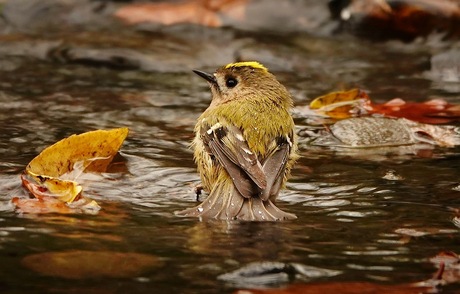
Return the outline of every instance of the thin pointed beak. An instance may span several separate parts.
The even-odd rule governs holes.
[[[216,84],[217,82],[214,75],[198,70],[193,70],[194,74],[195,73],[206,80],[207,81],[212,84]]]

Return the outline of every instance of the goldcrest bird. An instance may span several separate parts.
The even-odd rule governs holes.
[[[295,215],[281,210],[275,206],[274,202],[289,176],[292,167],[297,158],[297,147],[293,120],[289,112],[293,104],[291,96],[285,87],[260,63],[251,61],[231,63],[216,70],[213,75],[197,70],[193,71],[209,83],[212,94],[212,101],[210,105],[198,119],[195,129],[196,135],[192,144],[194,151],[194,158],[200,174],[203,188],[210,195],[198,206],[175,213],[182,216],[193,216],[206,219],[267,221],[295,219]]]

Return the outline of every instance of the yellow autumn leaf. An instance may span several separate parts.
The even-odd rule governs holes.
[[[70,203],[74,201],[77,196],[79,195],[83,188],[75,181],[62,179],[51,177],[44,175],[37,175],[30,171],[27,171],[27,175],[33,180],[33,182],[29,180],[23,175],[23,182],[26,187],[36,196],[40,197],[45,196],[51,196],[56,197],[61,201]],[[35,191],[35,189],[39,189],[39,191]],[[32,182],[31,186],[28,184]],[[40,184],[37,187],[36,184]]]
[[[73,170],[75,164],[82,163],[82,171],[88,171],[103,172],[115,156],[128,134],[128,128],[120,128],[109,130],[97,130],[71,136],[58,142],[53,145],[46,148],[28,164],[26,171],[31,172],[37,175],[45,175],[51,177],[59,177]]]
[[[45,149],[29,163],[22,177],[23,185],[36,197],[44,201],[53,197],[69,204],[80,198],[82,188],[77,181],[79,175],[84,172],[104,172],[118,151],[128,134],[128,128],[120,128],[111,130],[98,130],[68,137]],[[98,204],[94,203],[94,207]]]
[[[323,115],[326,115],[332,118],[342,119],[347,118],[352,116],[352,111],[354,108],[370,102],[368,95],[363,91],[359,89],[351,89],[353,90],[345,91],[331,92],[331,93],[318,97],[310,103],[310,108]]]

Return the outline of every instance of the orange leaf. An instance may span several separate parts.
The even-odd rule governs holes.
[[[17,210],[22,213],[32,213],[36,214],[49,213],[58,213],[67,214],[72,213],[72,209],[68,207],[65,203],[53,197],[43,197],[39,199],[22,199],[17,197],[13,197],[12,202],[16,207]]]
[[[460,111],[458,107],[448,103],[442,99],[434,99],[421,103],[407,102],[399,98],[395,98],[383,104],[373,104],[370,113],[377,113],[393,117],[404,118],[422,123],[437,124],[442,124],[460,120]]]
[[[305,293],[314,294],[334,293],[347,294],[371,294],[375,293],[384,294],[414,294],[423,293],[424,291],[433,290],[431,287],[417,287],[409,284],[397,285],[383,285],[365,282],[336,282],[334,283],[322,283],[300,284],[291,285],[285,288],[275,289],[240,290],[234,293],[237,294],[301,294]]]
[[[152,269],[160,267],[164,264],[157,256],[137,253],[106,251],[94,251],[72,250],[61,252],[48,252],[29,255],[24,258],[21,263],[26,267],[45,276],[49,276],[60,277],[70,279],[118,278],[134,278]]]
[[[359,89],[354,89],[347,91],[343,91],[333,92],[317,98],[313,100],[310,104],[310,109],[315,109],[317,113],[328,116],[332,118],[340,119],[347,118],[353,116],[354,112],[359,109],[363,110],[369,105],[370,101],[369,96],[363,91]]]

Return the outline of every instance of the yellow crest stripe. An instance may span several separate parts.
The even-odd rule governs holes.
[[[227,65],[223,67],[226,69],[237,67],[246,67],[244,66],[251,67],[256,69],[260,69],[264,71],[268,71],[268,70],[265,66],[258,62],[254,61],[246,61],[244,62],[239,62],[227,64]]]

